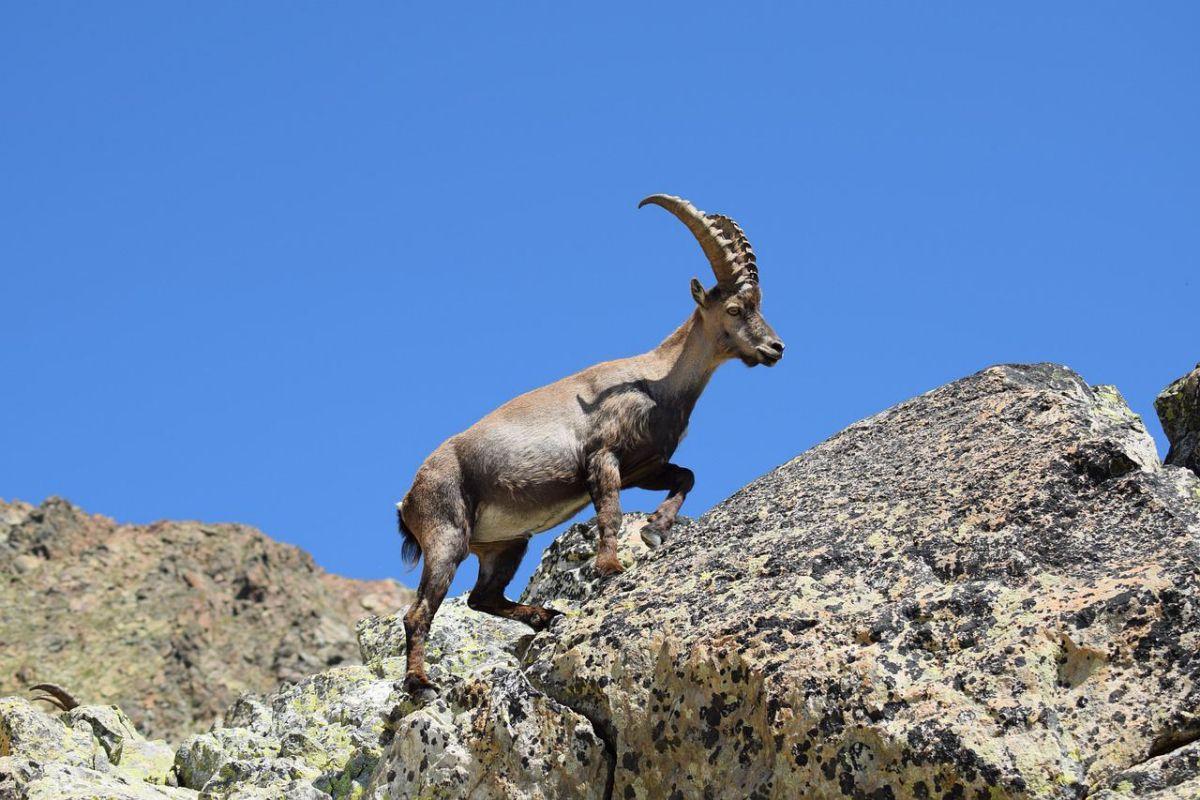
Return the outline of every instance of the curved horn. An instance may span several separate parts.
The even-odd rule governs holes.
[[[724,215],[714,214],[707,217],[721,230],[724,238],[732,243],[730,247],[735,265],[737,283],[758,283],[758,272],[755,254],[740,226],[732,219]]]
[[[64,711],[69,711],[80,704],[65,690],[58,686],[51,684],[38,684],[30,687],[31,691],[44,691],[48,696],[37,696],[32,699],[37,700],[42,700],[58,707]]]
[[[661,194],[655,194],[645,198],[638,204],[639,209],[648,204],[658,205],[671,213],[687,226],[701,246],[719,283],[735,283],[739,281],[739,266],[734,249],[736,239],[724,237],[720,220],[732,221],[727,218],[705,214],[689,202],[679,197]],[[741,232],[734,223],[733,228]]]

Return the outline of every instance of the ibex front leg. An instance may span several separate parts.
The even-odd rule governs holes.
[[[657,509],[649,518],[642,532],[643,542],[652,547],[657,547],[665,540],[667,531],[672,527],[684,500],[694,485],[694,473],[689,469],[668,463],[656,474],[635,484],[637,488],[656,491],[665,490],[669,492],[667,496]]]
[[[622,519],[619,498],[621,483],[618,458],[612,453],[602,449],[588,458],[588,488],[596,510],[599,539],[595,563],[596,570],[602,577],[619,573],[624,569],[617,556],[617,539]]]

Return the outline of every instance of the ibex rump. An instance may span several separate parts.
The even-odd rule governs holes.
[[[661,205],[682,221],[699,240],[718,281],[710,291],[693,277],[690,290],[697,306],[688,320],[649,353],[602,363],[513,399],[438,447],[422,464],[407,495],[398,506],[405,558],[414,564],[423,554],[425,561],[415,600],[404,619],[408,644],[405,686],[411,693],[433,688],[424,670],[424,639],[461,561],[471,552],[479,557],[479,578],[467,601],[471,608],[526,623],[539,631],[559,612],[509,601],[503,593],[525,553],[529,537],[570,518],[590,502],[595,506],[600,534],[595,569],[604,576],[622,571],[615,543],[621,521],[619,490],[632,487],[669,492],[648,522],[646,536],[663,538],[693,485],[693,472],[668,461],[684,435],[692,409],[718,365],[735,357],[749,366],[778,363],[785,347],[763,317],[755,256],[741,229],[728,217],[705,214],[681,198],[655,194],[640,203]]]

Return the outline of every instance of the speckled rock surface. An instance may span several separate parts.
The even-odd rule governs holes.
[[[9,794],[0,794],[6,800],[197,800],[198,794],[189,790],[149,784],[119,773],[112,773],[59,762],[35,766],[30,772],[29,778]],[[0,792],[5,792],[5,759],[0,759]]]
[[[392,745],[376,772],[368,794],[374,800],[408,800],[418,798],[504,798],[508,800],[550,800],[554,798],[604,798],[611,762],[589,721],[535,690],[518,670],[501,666],[481,671],[452,687],[444,696],[400,718]]]
[[[82,798],[195,798],[195,793],[166,786],[175,783],[172,768],[174,753],[166,742],[146,740],[120,710],[113,707],[81,706],[60,714],[48,714],[21,697],[0,698],[0,800],[78,800]]]
[[[596,593],[602,580],[593,567],[598,537],[598,531],[592,520],[571,526],[556,538],[546,549],[520,600],[524,603],[547,606],[565,612],[572,612]],[[649,514],[635,512],[624,515],[622,528],[618,537],[618,557],[626,567],[631,566],[662,543],[652,545],[641,537]],[[688,518],[680,516],[667,536],[669,540],[692,523]]]
[[[535,690],[519,671],[520,659],[533,635],[525,625],[470,610],[462,596],[445,602],[433,622],[427,647],[430,677],[440,685],[441,695],[430,702],[406,697],[393,711],[392,740],[376,767],[366,795],[376,800],[432,798],[601,798],[611,762],[588,720]],[[398,679],[403,676],[404,637],[400,615],[391,618],[363,620],[359,628],[364,660],[381,674]]]
[[[352,666],[329,669],[265,696],[246,695],[238,699],[225,714],[219,729],[185,740],[176,754],[176,769],[181,785],[222,797],[241,788],[275,789],[299,780],[337,798],[360,796],[386,743],[385,728],[389,714],[398,702],[392,680],[381,679],[365,666]]]
[[[61,716],[65,724],[75,729],[85,730],[90,729],[92,737],[100,746],[110,762],[126,777],[164,785],[173,782],[174,749],[164,740],[149,740],[142,736],[122,710],[115,706],[78,706]]]
[[[465,595],[445,600],[435,617],[426,644],[430,676],[436,682],[443,683],[463,678],[480,668],[500,665],[515,666],[534,635],[532,629],[520,623],[471,610],[467,605]],[[368,616],[358,623],[358,638],[363,662],[379,676],[398,679],[403,678],[405,669],[405,636],[402,611],[386,617]]]
[[[1160,467],[1151,439],[1113,388],[1088,386],[1065,367],[994,367],[868,418],[751,484],[602,588],[596,597],[533,641],[525,675],[555,699],[596,721],[615,749],[614,797],[1080,798],[1200,735],[1200,481],[1184,470]]]
[[[200,800],[295,800],[327,800],[331,796],[314,785],[320,780],[320,772],[299,759],[286,757],[226,760],[214,776],[207,782],[200,795]]]
[[[1191,372],[1172,383],[1156,398],[1155,407],[1164,431],[1170,443],[1170,449],[1165,460],[1166,464],[1187,468],[1200,476],[1200,363]]]
[[[107,755],[87,725],[68,725],[58,718],[44,712],[34,703],[19,697],[0,697],[0,757],[15,756],[38,762],[57,761],[85,767],[106,769],[110,763]]]
[[[215,731],[187,738],[175,753],[175,767],[177,779],[181,786],[197,789],[202,789],[227,761],[266,758],[273,758],[279,754],[280,744],[266,736],[242,728],[216,729]]]
[[[1093,800],[1127,800],[1131,798],[1142,798],[1148,800],[1195,800],[1200,797],[1200,743],[1193,743],[1178,748],[1167,754],[1153,758],[1111,778],[1105,788],[1088,796]]]

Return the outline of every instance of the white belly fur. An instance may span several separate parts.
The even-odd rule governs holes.
[[[470,542],[493,542],[525,538],[549,529],[573,516],[590,502],[590,498],[586,495],[554,505],[527,509],[515,509],[493,504],[483,505],[478,508]]]

